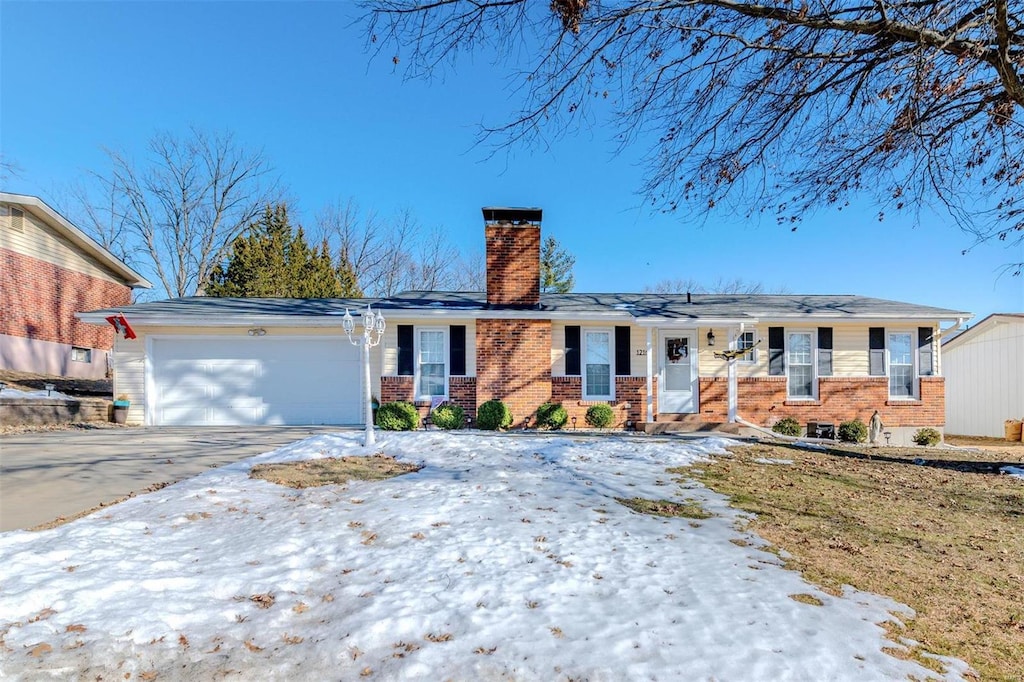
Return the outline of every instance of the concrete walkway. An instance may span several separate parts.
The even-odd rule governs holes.
[[[30,528],[63,517],[67,517],[145,489],[153,484],[175,482],[216,467],[269,451],[286,444],[315,434],[338,432],[341,427],[176,427],[54,431],[0,436],[0,531]]]

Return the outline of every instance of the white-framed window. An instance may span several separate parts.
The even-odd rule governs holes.
[[[756,339],[756,332],[751,330],[740,333],[736,340],[736,346],[737,350],[749,350],[737,358],[737,362],[749,364],[755,363],[757,358],[757,351],[755,347]]]
[[[583,340],[583,396],[585,400],[601,400],[612,399],[614,394],[614,387],[612,361],[613,340],[611,330],[597,330],[584,328],[582,332]]]
[[[902,398],[911,399],[915,397],[915,334],[910,331],[887,331],[887,372],[889,379],[889,396],[893,398]]]
[[[816,399],[815,362],[815,342],[814,333],[809,331],[788,331],[787,335],[786,352],[787,386],[787,397],[801,399]]]
[[[75,362],[91,363],[91,349],[80,347],[72,347],[71,354],[71,360]]]
[[[447,330],[443,328],[418,328],[416,330],[416,375],[417,397],[421,400],[439,396],[448,397],[448,347]]]

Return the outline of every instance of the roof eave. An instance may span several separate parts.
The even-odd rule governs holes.
[[[39,198],[31,195],[24,195],[0,192],[0,201],[28,206],[43,214],[57,227],[77,245],[123,278],[127,286],[134,288],[150,289],[153,285],[140,274],[123,262],[65,218],[58,212]]]

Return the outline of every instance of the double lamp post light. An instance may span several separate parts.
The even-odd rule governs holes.
[[[386,327],[386,322],[382,312],[374,313],[367,304],[366,310],[361,314],[361,322],[363,329],[361,341],[355,331],[355,320],[347,308],[342,321],[344,330],[349,340],[353,345],[362,346],[363,376],[363,395],[365,407],[365,427],[364,448],[375,444],[370,377],[370,349],[380,344]]]

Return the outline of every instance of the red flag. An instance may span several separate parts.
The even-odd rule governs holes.
[[[135,339],[136,335],[132,328],[122,313],[119,313],[105,318],[115,329],[117,333],[122,335],[126,339]]]

